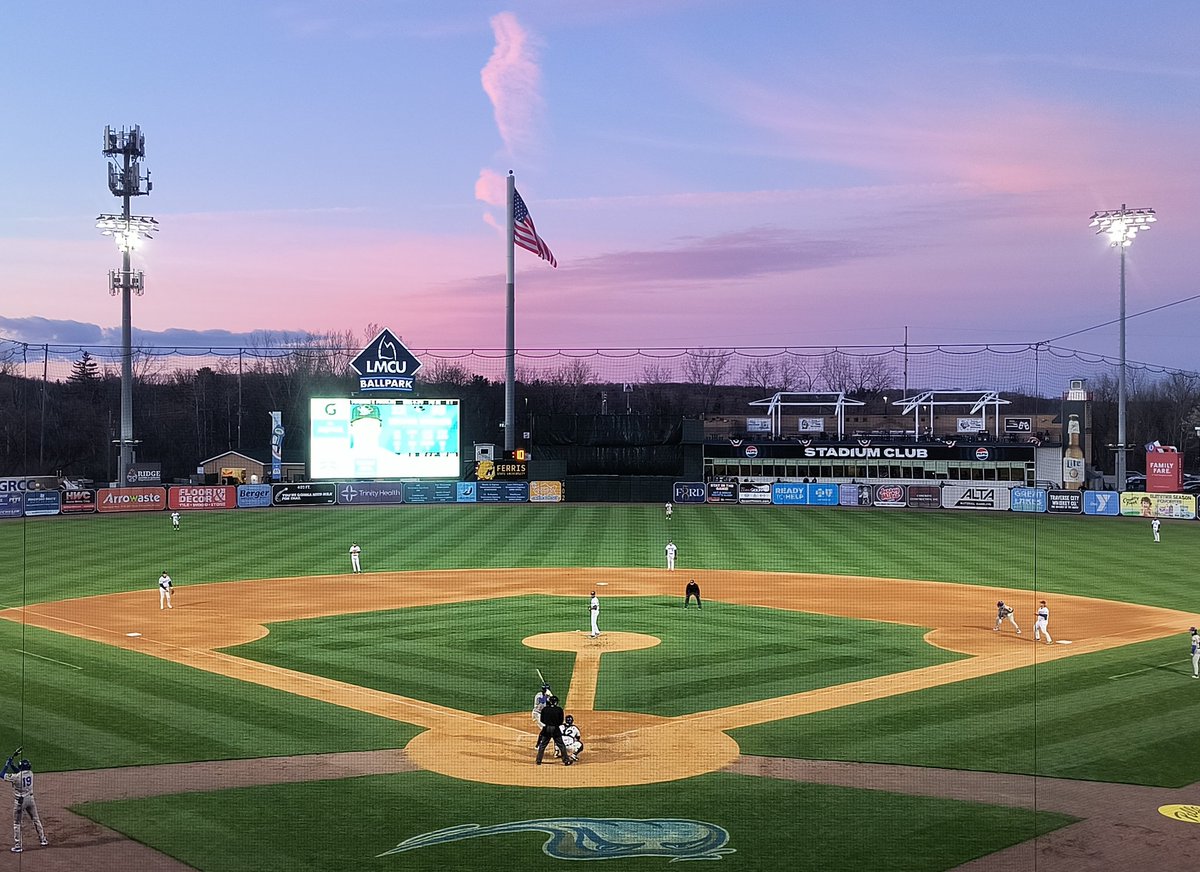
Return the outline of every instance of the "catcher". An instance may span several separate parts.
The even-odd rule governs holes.
[[[564,744],[570,761],[577,762],[578,756],[583,751],[583,745],[579,728],[575,725],[573,715],[566,715],[564,724],[561,729]]]
[[[999,631],[1003,622],[1006,618],[1011,622],[1015,629],[1017,634],[1022,634],[1014,616],[1014,608],[1005,604],[1003,600],[997,602],[997,617],[994,631]]]

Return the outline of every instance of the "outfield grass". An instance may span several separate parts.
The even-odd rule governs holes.
[[[0,748],[23,746],[39,772],[208,760],[402,747],[419,729],[412,726],[193,669],[139,653],[0,621],[0,705],[8,715],[0,725]],[[37,656],[21,656],[21,649]]]
[[[705,610],[682,610],[678,598],[606,598],[603,625],[659,637],[660,646],[604,655],[597,688],[597,708],[671,716],[831,686],[958,659],[963,656],[925,644],[922,628],[711,602]],[[586,598],[527,596],[336,616],[272,624],[266,637],[225,650],[229,653],[298,671],[483,714],[520,710],[528,705],[536,667],[563,693],[575,658],[570,652],[529,649],[520,640],[535,633],[586,630]]]
[[[936,872],[1069,824],[1066,816],[961,802],[804,784],[719,773],[667,784],[599,789],[535,790],[461,782],[426,772],[328,782],[282,785],[84,805],[81,813],[206,872],[356,872],[366,869],[440,872],[484,868],[507,870],[546,868],[559,862],[541,853],[546,834],[529,832],[449,843],[385,857],[376,856],[412,836],[464,823],[492,824],[543,818],[685,818],[727,828],[732,852],[722,858],[722,870],[818,869],[824,872],[859,872],[870,869]],[[605,859],[605,872],[636,872],[665,865],[666,859]]]

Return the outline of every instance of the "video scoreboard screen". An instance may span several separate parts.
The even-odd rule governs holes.
[[[378,399],[312,398],[310,402],[310,470],[313,479],[458,478],[461,472],[460,449],[460,401],[449,399]]]

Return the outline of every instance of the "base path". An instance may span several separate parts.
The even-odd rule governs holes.
[[[1050,595],[1054,637],[1072,644],[1045,645],[1007,631],[992,632],[997,599],[1014,604],[1020,616],[1031,616],[1043,595],[1014,589],[905,580],[781,573],[722,571],[695,573],[707,600],[927,627],[926,643],[969,656],[957,661],[858,682],[670,718],[632,712],[594,711],[595,685],[605,656],[657,644],[655,637],[621,632],[619,610],[604,609],[605,631],[595,640],[581,630],[587,626],[589,592],[601,583],[606,597],[662,597],[682,602],[682,576],[654,569],[508,569],[387,573],[261,580],[177,587],[174,610],[159,610],[156,589],[40,604],[0,612],[1,617],[137,651],[171,661],[427,728],[407,748],[409,758],[421,767],[463,779],[510,785],[596,787],[669,781],[721,769],[738,758],[738,748],[727,730],[778,720],[1175,634],[1195,622],[1191,615],[1164,609],[1064,595]],[[558,596],[575,589],[580,594],[579,626],[525,639],[527,646],[575,651],[576,667],[567,700],[584,730],[585,752],[577,767],[531,765],[536,729],[528,710],[485,716],[236,657],[219,650],[263,637],[270,623],[350,613],[535,594]],[[705,610],[705,620],[720,620],[718,611]]]

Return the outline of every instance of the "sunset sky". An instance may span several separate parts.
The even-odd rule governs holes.
[[[134,323],[148,342],[233,345],[251,331],[363,330],[371,323],[389,326],[413,348],[504,347],[503,176],[509,168],[560,268],[517,250],[517,345],[521,348],[644,348],[857,345],[913,343],[1028,342],[1056,337],[1118,316],[1119,258],[1087,225],[1094,210],[1153,206],[1160,222],[1128,251],[1129,313],[1200,294],[1200,13],[1194,0],[1152,2],[790,2],[643,0],[419,3],[383,0],[102,4],[20,4],[3,22],[7,159],[0,253],[4,268],[0,336],[31,342],[117,344],[121,307],[107,292],[107,271],[119,266],[119,252],[93,227],[96,214],[120,210],[106,186],[103,126],[142,125],[154,188],[133,210],[158,218],[162,233],[135,257],[148,291],[134,302]],[[1200,370],[1200,299],[1129,321],[1130,358]],[[1115,326],[1062,340],[1068,346],[1116,356]]]

